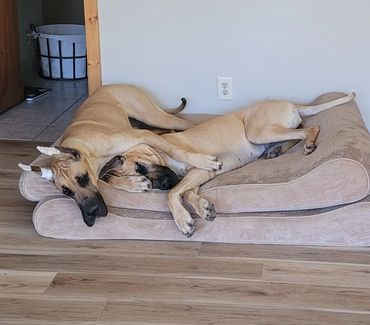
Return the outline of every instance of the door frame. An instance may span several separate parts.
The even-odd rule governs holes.
[[[16,0],[0,0],[0,48],[0,113],[5,111],[14,106],[23,100],[23,87],[21,75],[21,64],[19,42],[18,35],[19,33],[18,28],[17,5]]]
[[[84,8],[85,26],[86,36],[87,58],[88,80],[88,90],[90,95],[97,89],[102,86],[101,58],[100,55],[100,42],[99,25],[98,4],[98,0],[84,0]]]

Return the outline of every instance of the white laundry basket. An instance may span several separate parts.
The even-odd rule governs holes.
[[[57,24],[55,25],[46,25],[37,27],[38,36],[41,60],[41,76],[44,78],[62,80],[68,79],[70,80],[83,79],[87,77],[86,44],[85,33],[85,29],[84,25],[64,24]]]

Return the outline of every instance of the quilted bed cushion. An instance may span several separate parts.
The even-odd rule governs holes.
[[[286,154],[277,158],[269,160],[258,160],[238,169],[219,176],[203,185],[200,189],[201,194],[210,201],[214,203],[218,212],[223,213],[255,212],[268,211],[299,210],[328,207],[354,202],[362,199],[369,194],[370,148],[370,136],[363,122],[356,103],[351,102],[306,118],[303,126],[319,125],[321,129],[317,142],[318,148],[314,153],[308,156],[304,156],[302,142],[297,145]],[[157,211],[168,211],[166,200],[166,192],[130,193],[115,189],[101,181],[99,185],[106,202],[109,206],[117,208],[134,209]],[[23,172],[20,181],[20,191],[25,198],[34,201],[38,201],[42,199],[60,194],[53,185],[42,179],[32,172]],[[319,97],[314,103],[322,103],[343,96],[339,93],[329,93]],[[49,159],[42,155],[35,161],[40,165],[46,165]]]

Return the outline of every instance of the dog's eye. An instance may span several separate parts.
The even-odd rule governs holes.
[[[144,165],[140,163],[136,162],[135,165],[135,171],[142,175],[146,175],[148,172],[147,167]]]
[[[87,186],[89,182],[89,178],[88,174],[83,174],[82,176],[78,177],[77,176],[77,180],[78,184],[82,187],[86,187]]]
[[[63,194],[67,195],[68,196],[72,197],[74,194],[68,187],[64,186],[62,186],[62,190]]]

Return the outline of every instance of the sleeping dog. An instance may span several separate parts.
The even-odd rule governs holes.
[[[355,97],[354,93],[323,104],[306,106],[294,104],[290,102],[273,100],[261,102],[236,112],[217,117],[178,133],[163,134],[162,136],[166,141],[187,151],[216,156],[224,163],[220,171],[211,171],[197,168],[172,158],[164,152],[145,144],[138,145],[111,160],[101,171],[100,177],[114,187],[122,188],[121,184],[127,183],[127,178],[143,175],[146,177],[144,189],[148,190],[152,188],[163,189],[171,189],[168,194],[168,203],[176,224],[182,233],[188,237],[192,235],[195,229],[194,220],[182,203],[183,197],[199,216],[207,220],[213,220],[215,216],[215,210],[212,203],[208,202],[198,194],[198,187],[217,175],[240,167],[259,158],[269,144],[275,142],[291,140],[305,140],[303,153],[307,155],[313,152],[316,148],[315,142],[319,132],[319,126],[296,129],[302,123],[301,116],[308,116],[316,114],[324,110],[349,102]]]
[[[147,144],[164,152],[175,159],[186,162],[191,165],[209,170],[220,169],[221,163],[216,157],[187,151],[168,142],[162,137],[148,130],[137,129],[132,127],[129,119],[134,119],[154,127],[176,130],[184,130],[195,124],[171,114],[179,112],[185,107],[186,101],[182,98],[182,105],[176,109],[168,111],[162,109],[142,90],[134,86],[117,84],[103,86],[90,96],[79,108],[64,133],[59,147],[37,147],[39,151],[51,157],[50,167],[44,168],[19,164],[22,169],[39,173],[42,177],[52,181],[61,192],[75,200],[79,207],[86,225],[93,226],[97,217],[107,216],[107,208],[103,198],[99,191],[97,183],[99,173],[101,169],[112,157],[137,145],[143,143]],[[135,179],[127,178],[127,187],[131,189],[143,185]]]

